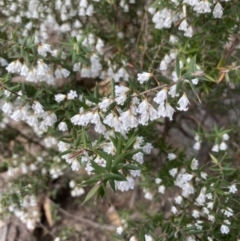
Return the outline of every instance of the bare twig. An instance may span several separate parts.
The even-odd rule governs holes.
[[[93,228],[105,231],[115,231],[116,229],[117,228],[111,225],[106,225],[97,223],[88,219],[77,216],[76,216],[72,214],[60,207],[55,203],[52,200],[51,202],[59,211],[60,212],[67,217],[71,218],[77,221],[82,223],[83,224]]]

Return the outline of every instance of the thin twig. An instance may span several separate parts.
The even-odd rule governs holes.
[[[51,202],[61,213],[67,217],[71,218],[84,224],[93,228],[100,229],[98,230],[111,231],[115,231],[116,229],[117,228],[111,225],[106,225],[97,223],[92,221],[88,219],[83,218],[78,216],[76,216],[72,214],[60,207],[55,203],[51,200]]]
[[[163,88],[167,86],[167,84],[163,84],[165,85],[158,86],[154,88],[150,89],[140,93],[139,95],[143,95],[150,92]]]

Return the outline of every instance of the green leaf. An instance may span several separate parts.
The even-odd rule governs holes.
[[[121,153],[122,149],[122,145],[123,137],[122,138],[121,134],[117,140],[117,146],[116,147],[117,151],[117,155]]]
[[[131,146],[135,141],[138,135],[138,133],[136,133],[132,135],[128,141],[125,146],[125,150],[129,149]]]
[[[82,204],[82,205],[92,198],[96,193],[98,191],[100,187],[99,183],[98,185],[97,183],[88,193]]]
[[[197,97],[199,101],[199,103],[201,103],[201,99],[199,97],[196,89],[192,82],[192,80],[189,80],[189,83],[192,89]]]
[[[191,60],[191,61],[189,65],[189,72],[191,73],[195,73],[196,71],[196,54]]]
[[[211,158],[213,163],[216,164],[218,164],[218,161],[213,155],[209,154]]]
[[[95,150],[93,151],[99,155],[99,156],[105,160],[106,160],[110,157],[109,156],[107,153],[100,150]]]
[[[181,77],[180,66],[180,62],[178,56],[177,56],[175,60],[175,68],[178,79],[179,78]]]
[[[125,181],[127,180],[125,176],[123,174],[119,173],[115,174],[117,173],[105,173],[103,176],[104,179],[107,180],[111,179],[114,180],[121,181]]]
[[[161,75],[157,78],[160,80],[160,81],[166,84],[170,84],[172,81],[166,77]]]
[[[110,186],[114,192],[116,192],[115,185],[115,183],[113,179],[109,179],[108,181]]]
[[[82,130],[82,136],[83,146],[86,150],[87,146],[87,142],[86,133],[83,127]]]
[[[115,97],[115,82],[112,78],[111,80],[111,93],[112,97]]]
[[[94,98],[95,98],[99,99],[99,91],[98,84],[97,81],[94,89]]]
[[[179,89],[180,90],[183,83],[183,79],[181,78],[179,79],[178,79],[176,87],[176,93],[179,93]]]
[[[129,170],[140,170],[140,167],[136,166],[137,165],[128,164],[126,165],[123,166],[123,167]]]
[[[99,182],[102,178],[102,174],[97,174],[99,175],[96,175],[89,179],[83,182],[82,181],[82,186],[87,186],[91,184],[93,184]]]
[[[102,173],[106,172],[106,169],[103,167],[99,165],[94,161],[92,161],[91,164],[94,169],[96,173]]]
[[[67,150],[65,151],[60,153],[59,155],[62,156],[68,154],[72,152],[71,150]]]
[[[215,79],[212,77],[206,74],[204,74],[204,77],[206,77],[206,79],[212,82],[215,82],[216,84],[217,80],[218,79]]]
[[[124,157],[125,153],[120,153],[122,154],[118,155],[114,161],[112,166],[115,167]]]
[[[131,157],[135,154],[142,151],[142,149],[135,149],[130,151],[129,151],[125,153],[124,157],[126,158]]]

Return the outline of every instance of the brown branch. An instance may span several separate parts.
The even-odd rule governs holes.
[[[77,216],[76,216],[72,214],[60,207],[55,203],[51,200],[51,202],[59,211],[60,212],[65,216],[75,220],[90,227],[101,230],[106,231],[115,231],[116,229],[116,227],[111,225],[106,225],[97,223],[88,219]]]

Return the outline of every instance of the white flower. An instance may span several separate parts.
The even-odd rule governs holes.
[[[79,61],[77,64],[76,62],[73,66],[73,71],[76,72],[80,71],[81,69],[81,64]]]
[[[189,109],[187,107],[190,102],[189,101],[185,93],[184,93],[182,97],[179,99],[178,103],[180,107],[177,107],[178,110],[182,111],[186,111]]]
[[[20,73],[22,66],[21,62],[18,60],[15,61],[10,63],[6,68],[7,71],[11,73]]]
[[[110,98],[104,98],[102,102],[98,103],[100,109],[104,111],[105,112],[109,106],[113,103],[113,100]]]
[[[55,114],[56,113],[51,113],[49,112],[44,119],[44,122],[45,126],[50,126],[54,125],[54,124],[57,120],[57,118]]]
[[[56,95],[55,96],[55,101],[59,103],[59,102],[63,101],[66,97],[66,95],[62,94],[58,94]]]
[[[169,117],[171,121],[172,119],[172,117],[175,111],[170,105],[167,101],[166,105],[162,104],[159,105],[158,109],[158,113],[159,117]]]
[[[223,9],[220,3],[218,1],[217,4],[215,6],[213,10],[213,14],[214,18],[221,18],[223,14]]]
[[[183,200],[182,196],[178,196],[174,199],[177,205],[178,203],[180,205],[181,204]]]
[[[138,73],[137,77],[138,75],[137,80],[142,84],[144,84],[142,83],[147,82],[152,75],[153,74],[146,72],[142,72],[144,73]]]
[[[229,217],[233,216],[233,210],[231,208],[227,207],[226,209],[222,209],[221,212],[228,217]]]
[[[116,149],[112,142],[106,142],[108,143],[104,143],[102,147],[103,151],[109,154],[114,155],[116,154]]]
[[[124,230],[122,226],[120,226],[116,228],[116,233],[120,235],[122,234]]]
[[[203,213],[209,215],[210,211],[207,209],[209,208],[203,207]]]
[[[76,185],[74,181],[72,179],[69,183],[69,187],[72,188],[74,188]]]
[[[191,80],[194,85],[197,85],[199,81],[199,79],[197,78],[195,78]]]
[[[169,170],[169,174],[173,177],[175,177],[178,171],[178,169],[176,168],[172,168],[174,169]]]
[[[127,98],[127,95],[125,94],[118,96],[115,100],[118,104],[119,105],[123,105]]]
[[[199,2],[198,2],[193,9],[198,13],[204,13],[211,12],[211,7],[210,9],[211,4],[207,1],[209,0],[203,0]]]
[[[84,194],[85,192],[85,190],[84,189],[80,187],[79,189],[79,187],[75,187],[71,192],[71,196],[74,197],[80,196]]]
[[[212,222],[216,221],[215,220],[215,216],[211,215],[208,215],[208,220]]]
[[[103,54],[103,50],[104,44],[103,40],[102,40],[98,38],[96,45],[96,50],[101,54]]]
[[[20,75],[23,76],[27,76],[29,72],[29,69],[25,63],[24,63],[21,68],[21,70]]]
[[[145,193],[144,198],[148,200],[152,200],[153,198],[153,194],[148,191],[145,191]]]
[[[140,176],[141,172],[141,170],[130,170],[130,173],[132,177],[135,177]]]
[[[164,194],[165,193],[165,189],[166,189],[164,185],[160,185],[158,189],[158,192]]]
[[[219,152],[219,146],[220,145],[216,144],[212,147],[212,151],[215,152]]]
[[[171,86],[168,92],[168,93],[173,99],[175,96],[179,96],[178,95],[176,92],[176,86],[178,85],[174,84],[176,85]]]
[[[70,75],[70,71],[66,70],[68,69],[63,68],[60,66],[59,65],[55,71],[55,74],[56,78],[66,78]]]
[[[149,107],[149,103],[148,103],[147,99],[144,99],[139,105],[137,111],[138,113],[143,114],[147,112]]]
[[[43,107],[39,102],[35,102],[32,106],[33,109],[35,114],[40,114],[44,113],[44,111]]]
[[[150,120],[154,120],[158,118],[158,114],[157,112],[152,105],[148,103],[147,99],[144,99],[140,104],[138,107],[137,112],[141,114],[139,118],[139,123],[143,125],[147,125],[148,121]]]
[[[134,236],[133,236],[128,240],[131,241],[138,241],[136,237]]]
[[[196,222],[195,225],[198,230],[202,230],[202,228],[203,228],[201,224],[204,222],[200,220],[197,220],[197,224]]]
[[[188,27],[188,23],[187,23],[186,19],[184,19],[179,26],[179,28],[177,29],[184,31],[186,31]]]
[[[143,137],[139,136],[137,136],[135,142],[133,146],[134,149],[138,149],[141,148],[141,144],[142,145],[144,141]]]
[[[162,89],[162,90],[158,92],[156,96],[153,100],[154,101],[159,104],[165,103],[164,102],[164,101],[167,97],[167,88],[166,88]]]
[[[200,150],[201,146],[201,142],[197,142],[193,145],[193,149],[198,150]]]
[[[61,131],[67,131],[68,129],[67,124],[64,122],[60,122],[58,126],[58,129]]]
[[[145,154],[150,154],[153,148],[152,144],[150,143],[146,143],[142,148],[143,152],[147,153]]]
[[[220,230],[222,234],[228,234],[230,230],[229,227],[230,226],[226,226],[231,224],[228,220],[224,220],[224,224],[225,223],[228,225],[222,224]]]
[[[199,218],[200,216],[199,211],[195,210],[192,211],[192,216],[195,218]]]
[[[227,149],[228,147],[224,141],[220,143],[222,144],[219,145],[219,149],[223,151]]]
[[[36,115],[34,114],[30,115],[29,115],[27,119],[27,123],[31,126],[37,126],[38,124],[38,120]]]
[[[176,207],[174,206],[171,207],[171,212],[174,214],[176,214],[178,211]]]
[[[10,91],[6,90],[4,90],[4,94],[6,97],[10,97],[11,93]]]
[[[149,235],[146,234],[145,237],[145,241],[153,241],[153,238]]]
[[[226,133],[222,135],[222,140],[224,141],[228,141],[230,137],[228,137],[230,136]]]
[[[159,69],[162,70],[167,70],[168,66],[169,65],[165,62],[164,58],[160,63]]]
[[[191,38],[193,35],[193,30],[192,26],[189,26],[186,31],[185,30],[184,36]]]
[[[227,188],[229,188],[229,193],[233,193],[237,192],[236,184],[233,184]]]
[[[126,191],[128,191],[130,189],[134,189],[135,183],[132,177],[127,177],[126,179],[128,180],[124,181],[115,181],[117,189],[123,192]]]
[[[168,158],[170,161],[176,159],[177,156],[173,153],[168,153]]]
[[[11,114],[13,109],[13,107],[11,103],[6,102],[2,107],[2,111],[7,114]]]
[[[208,202],[207,204],[207,208],[211,209],[212,211],[214,204],[213,202]],[[213,194],[209,193],[207,195],[206,193],[206,198],[210,199],[209,198],[209,194],[211,194],[211,195]]]
[[[58,150],[61,152],[63,152],[69,149],[70,147],[71,146],[67,143],[60,141],[58,144]]]
[[[4,67],[8,65],[8,61],[5,59],[1,57],[0,58],[0,66]]]
[[[134,128],[138,126],[138,121],[136,117],[132,114],[130,110],[128,110],[126,111],[121,113],[121,114],[119,118],[119,119],[122,123],[122,126],[123,130],[129,130],[130,128]]]
[[[87,8],[88,7],[88,3],[87,0],[81,0],[79,4],[80,7],[83,8]]]
[[[156,178],[155,181],[156,184],[159,184],[163,181],[159,178]]]
[[[194,237],[190,236],[188,236],[186,240],[187,241],[196,241],[196,239]]]
[[[191,163],[191,169],[193,170],[197,170],[198,168],[199,161],[194,158],[193,159]]]
[[[38,81],[37,72],[35,68],[33,67],[28,73],[26,77],[26,80],[30,82],[37,82]]]
[[[193,175],[191,174],[185,173],[185,171],[183,168],[177,176],[175,182],[174,180],[174,185],[178,186],[182,188],[183,188],[184,184],[190,181],[193,177]]]
[[[193,6],[197,5],[198,1],[199,0],[184,0],[183,3],[186,3],[192,6]]]
[[[47,56],[47,52],[51,53],[51,46],[48,44],[46,44],[42,43],[38,45],[38,54],[43,56],[46,57]]]
[[[213,198],[213,197],[212,193],[207,193],[206,196],[209,200],[212,200]],[[214,205],[213,204],[211,201],[212,204],[210,204],[210,201],[208,204],[208,208],[211,209],[214,207],[210,205]],[[211,207],[210,208],[210,206],[211,206]]]
[[[78,97],[77,92],[73,90],[69,90],[71,91],[67,94],[67,99],[70,100],[71,100]]]
[[[115,94],[116,96],[120,96],[126,94],[129,90],[129,88],[124,86],[117,86],[119,85],[115,86]]]
[[[206,174],[208,173],[202,172],[200,174],[202,179],[206,179],[208,175]]]
[[[86,10],[86,15],[88,16],[92,16],[94,11],[93,5],[89,5],[87,9]]]
[[[139,152],[135,154],[132,156],[132,159],[136,161],[141,164],[143,164],[143,153],[141,152]]]
[[[199,196],[195,199],[197,200],[195,200],[197,205],[202,206],[203,206],[204,202],[205,203],[206,198],[205,191],[206,193],[206,189],[204,186],[201,190]]]

